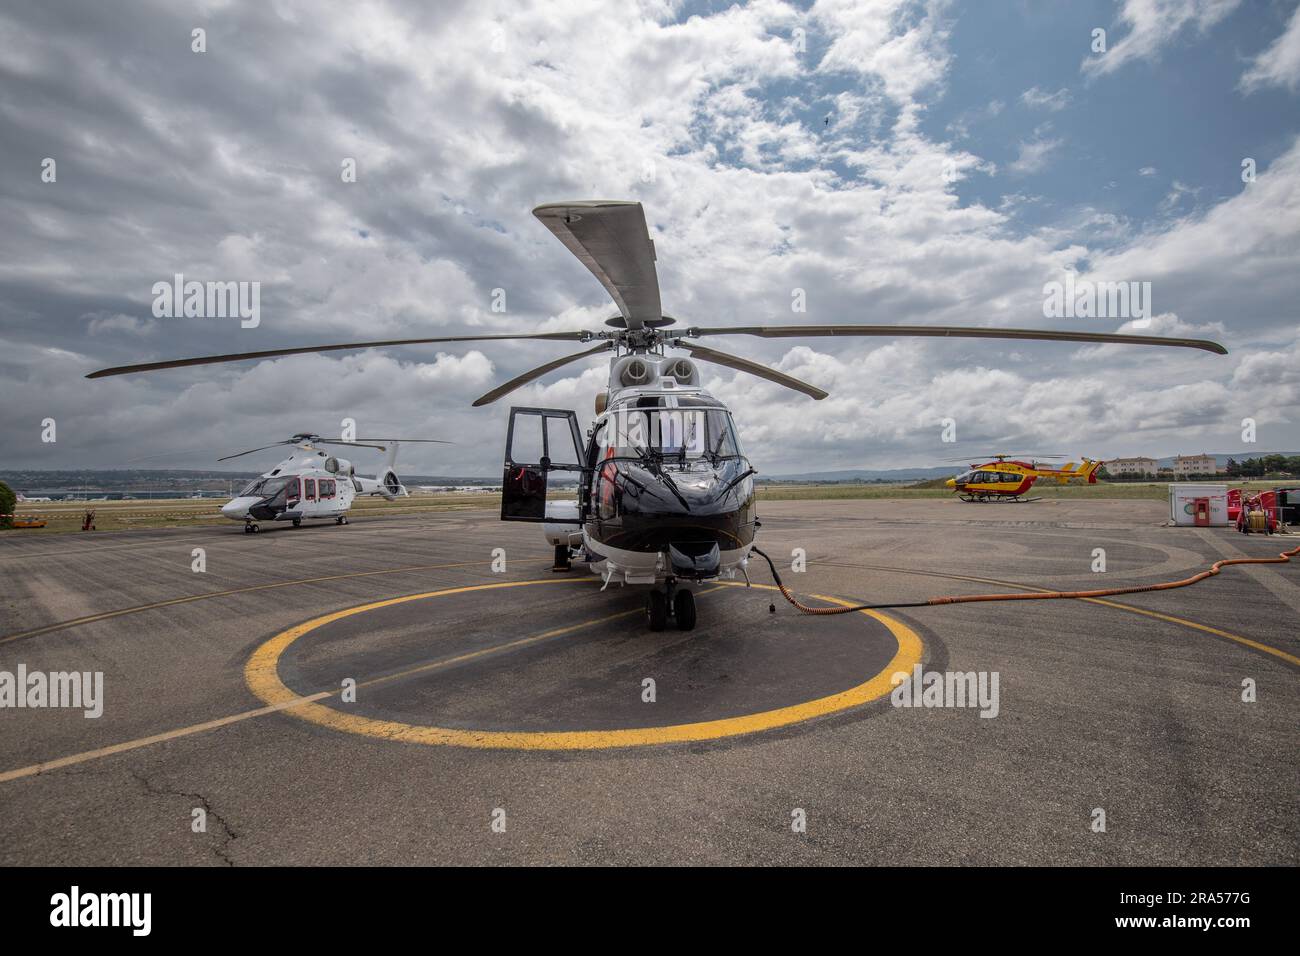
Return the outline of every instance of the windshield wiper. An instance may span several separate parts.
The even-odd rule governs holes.
[[[734,487],[746,478],[757,473],[756,468],[750,467],[749,469],[738,476],[734,479],[718,494],[718,498],[721,498],[731,491]]]
[[[643,447],[639,449],[641,460],[666,486],[688,512],[691,510],[689,503],[671,477],[664,469],[660,460],[653,455],[648,448]]]

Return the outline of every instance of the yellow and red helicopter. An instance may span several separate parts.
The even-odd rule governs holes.
[[[1039,464],[1037,459],[1060,459],[1061,455],[1035,456],[1026,462],[1008,454],[992,456],[993,460],[982,464],[970,463],[969,470],[947,480],[946,485],[954,490],[962,501],[977,502],[996,500],[1025,501],[1023,497],[1038,478],[1054,478],[1062,485],[1073,479],[1084,479],[1090,484],[1096,483],[1096,471],[1104,462],[1083,457],[1080,463],[1069,462],[1058,468]],[[953,459],[958,462],[970,459]]]

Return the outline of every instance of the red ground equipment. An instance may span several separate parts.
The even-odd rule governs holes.
[[[1278,527],[1276,495],[1272,492],[1265,492],[1245,500],[1236,523],[1237,530],[1247,534],[1254,533],[1274,534]]]

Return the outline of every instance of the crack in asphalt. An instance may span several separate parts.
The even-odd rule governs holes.
[[[236,862],[231,858],[227,851],[230,844],[239,837],[238,833],[222,815],[216,811],[208,799],[199,793],[156,786],[144,774],[133,768],[129,768],[130,775],[142,785],[147,793],[154,796],[173,796],[184,797],[201,804],[207,820],[215,819],[220,826],[225,835],[212,849],[225,866],[237,866]]]

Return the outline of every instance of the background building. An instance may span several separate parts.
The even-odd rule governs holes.
[[[1107,473],[1112,476],[1119,477],[1155,477],[1158,470],[1158,464],[1155,459],[1139,457],[1125,458],[1107,460],[1104,464]]]
[[[1201,455],[1176,456],[1173,461],[1173,471],[1176,477],[1185,477],[1191,475],[1213,475],[1218,473],[1217,461],[1214,456],[1202,453]]]

